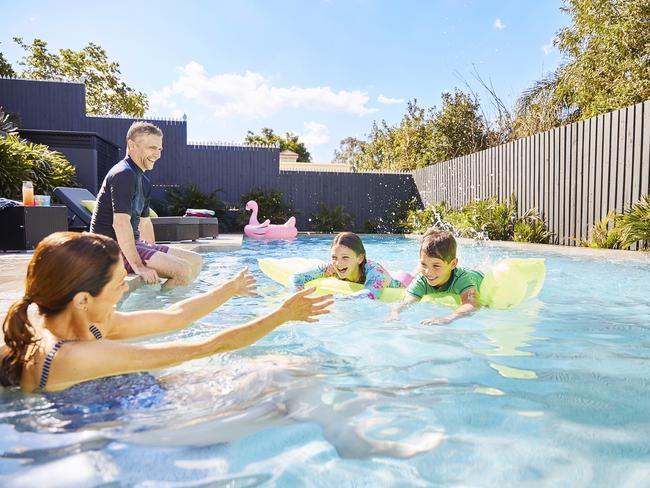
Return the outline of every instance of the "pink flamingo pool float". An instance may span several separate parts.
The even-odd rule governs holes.
[[[255,239],[290,239],[296,237],[298,231],[295,225],[296,220],[293,216],[288,219],[286,223],[282,224],[271,224],[269,219],[260,224],[257,219],[258,211],[258,204],[252,200],[246,203],[246,211],[252,211],[249,222],[244,229],[244,233],[248,236]]]

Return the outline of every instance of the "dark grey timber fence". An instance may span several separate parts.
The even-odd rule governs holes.
[[[576,245],[575,239],[589,239],[593,223],[603,218],[611,209],[621,213],[639,200],[641,196],[650,193],[650,101],[635,105],[511,142],[507,144],[414,171],[413,176],[423,203],[428,204],[445,201],[456,209],[474,200],[495,196],[502,201],[515,193],[520,214],[531,208],[537,208],[560,244]]]
[[[397,203],[415,197],[425,204],[444,201],[457,208],[473,200],[494,196],[503,201],[514,193],[518,200],[520,214],[533,207],[538,209],[560,244],[576,245],[574,238],[588,239],[593,224],[612,210],[622,212],[650,191],[650,101],[469,155],[404,174],[335,173],[279,171],[279,149],[220,145],[187,144],[187,123],[183,120],[150,120],[164,130],[164,154],[150,174],[153,183],[161,186],[196,184],[204,193],[222,188],[221,199],[238,204],[241,196],[256,188],[282,191],[288,203],[299,212],[298,221],[301,230],[311,230],[310,218],[321,201],[332,207],[341,204],[354,218],[354,228],[360,230],[366,220],[384,219],[396,210]],[[85,116],[85,89],[83,84],[9,79],[0,78],[0,105],[9,111],[19,113],[23,129],[94,132],[119,148],[121,158],[124,153],[125,135],[134,118]]]
[[[318,211],[320,201],[331,207],[341,205],[353,218],[353,229],[362,231],[365,221],[389,218],[399,202],[419,196],[411,174],[364,174],[279,171],[279,149],[273,148],[210,144],[187,144],[187,123],[183,120],[147,119],[161,128],[164,134],[162,157],[148,175],[157,189],[158,198],[165,187],[195,184],[202,192],[211,192],[216,189],[224,190],[217,195],[224,200],[238,205],[242,196],[257,188],[283,191],[286,202],[297,211],[298,226],[302,230],[312,230],[312,214]],[[45,131],[74,131],[98,135],[117,146],[121,158],[124,154],[126,132],[135,119],[119,117],[95,117],[85,115],[85,89],[84,84],[0,78],[0,104],[5,110],[20,114],[21,128]],[[81,166],[80,161],[71,161],[74,165]]]

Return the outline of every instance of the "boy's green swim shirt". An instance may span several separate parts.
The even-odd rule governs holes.
[[[449,280],[444,284],[437,287],[430,285],[424,275],[420,273],[416,277],[412,282],[407,289],[407,293],[420,299],[424,296],[429,294],[444,293],[450,293],[458,295],[469,288],[474,287],[478,292],[483,278],[483,274],[477,271],[461,268],[455,268],[452,272]]]

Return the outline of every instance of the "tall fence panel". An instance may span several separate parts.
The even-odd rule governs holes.
[[[576,245],[578,240],[590,239],[594,223],[602,219],[611,210],[621,213],[627,210],[644,195],[650,193],[650,100],[629,107],[564,126],[482,151],[413,171],[413,176],[423,203],[427,205],[444,201],[456,209],[474,200],[496,196],[501,202],[513,194],[517,197],[520,214],[531,208],[537,208],[560,244]]]

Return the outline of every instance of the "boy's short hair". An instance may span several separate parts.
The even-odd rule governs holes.
[[[457,245],[454,236],[450,233],[446,231],[441,231],[434,229],[429,229],[422,237],[421,241],[420,252],[431,258],[438,258],[448,263],[456,258],[456,249]]]

